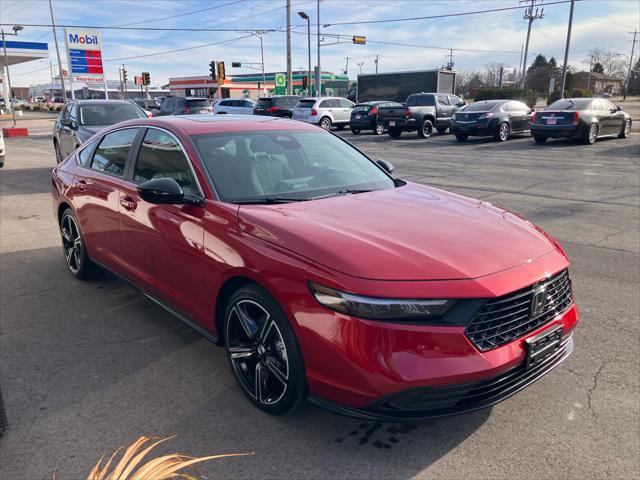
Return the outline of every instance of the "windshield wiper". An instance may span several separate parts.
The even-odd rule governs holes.
[[[276,204],[296,202],[308,201],[308,198],[298,198],[278,196],[273,196],[271,197],[266,197],[250,199],[241,199],[235,200],[231,203],[238,204]]]
[[[345,189],[338,191],[337,194],[355,194],[366,193],[374,191],[375,190],[369,189]]]

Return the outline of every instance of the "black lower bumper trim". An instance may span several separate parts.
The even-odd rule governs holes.
[[[382,399],[367,407],[355,408],[343,405],[315,396],[310,396],[309,401],[316,405],[339,414],[362,419],[397,422],[423,420],[466,413],[490,407],[508,398],[544,376],[564,361],[573,351],[573,336],[569,335],[563,341],[557,351],[533,368],[528,369],[522,364],[496,377],[486,380],[465,384],[437,387],[420,388],[398,393]]]

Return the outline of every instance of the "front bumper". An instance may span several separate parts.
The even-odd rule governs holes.
[[[414,421],[466,413],[490,407],[510,397],[541,378],[566,360],[573,350],[573,334],[568,334],[563,340],[559,348],[542,362],[528,369],[522,364],[500,375],[485,380],[456,385],[412,389],[385,397],[364,408],[354,408],[339,404],[314,396],[309,397],[310,402],[336,413],[363,419],[385,421]]]

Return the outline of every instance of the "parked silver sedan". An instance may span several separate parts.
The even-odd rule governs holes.
[[[302,121],[318,125],[328,131],[333,126],[342,129],[349,125],[351,111],[354,105],[351,101],[338,97],[323,97],[319,98],[309,98],[300,100],[293,110],[293,119]]]

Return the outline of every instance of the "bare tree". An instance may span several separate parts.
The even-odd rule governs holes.
[[[593,71],[597,71],[593,68],[598,64],[598,71],[602,66],[602,72],[606,75],[617,77],[625,77],[626,73],[625,65],[629,62],[625,62],[624,55],[613,51],[608,51],[598,48],[593,48],[588,52],[588,56],[583,62],[590,65]]]
[[[485,66],[485,70],[482,75],[482,79],[485,85],[492,87],[497,87],[499,79],[500,73],[500,69],[505,65],[501,63],[491,63],[486,65]]]
[[[456,79],[456,89],[458,93],[467,94],[471,88],[475,88],[479,87],[483,85],[482,78],[482,74],[480,71],[472,70],[461,70],[457,72]]]

